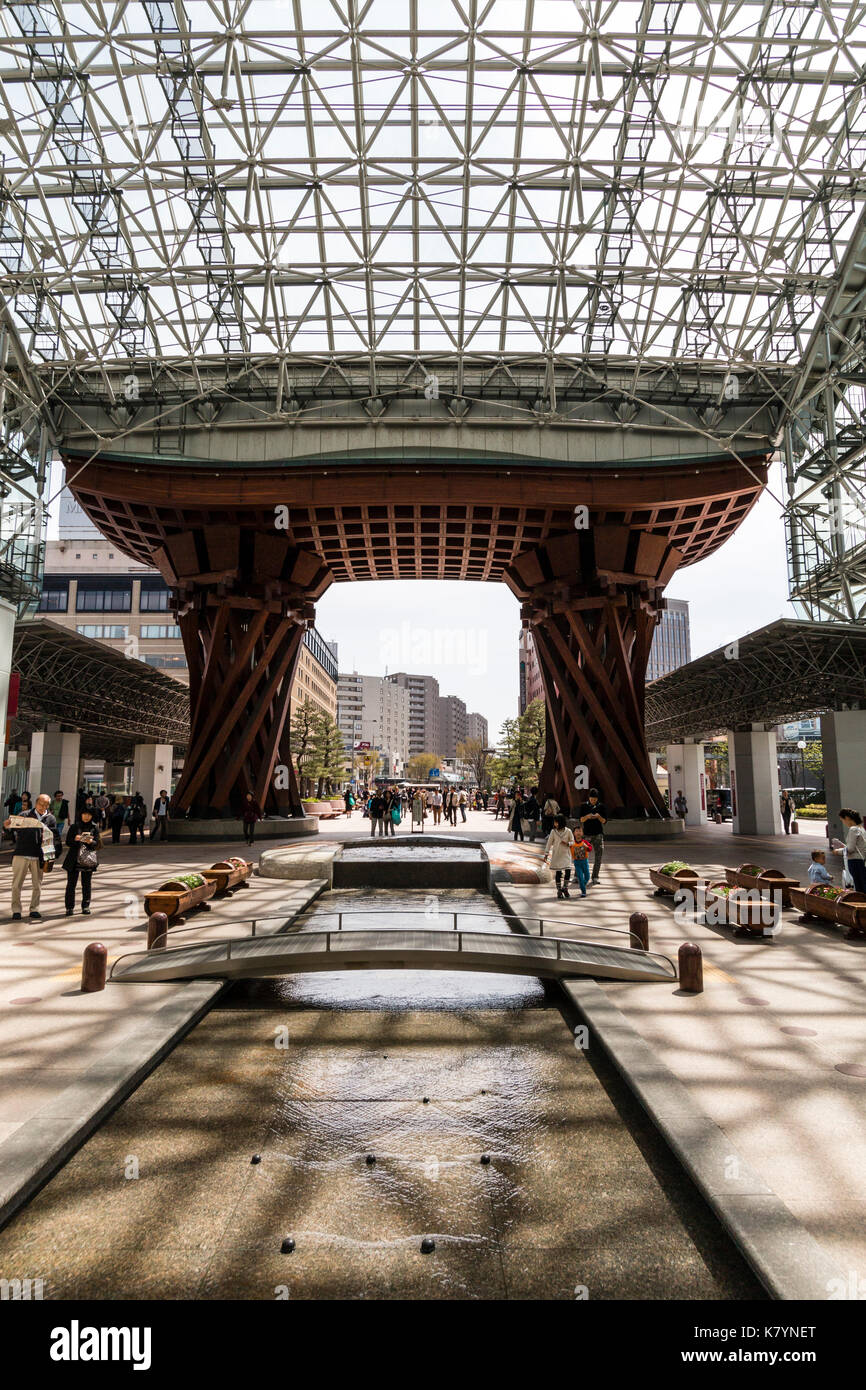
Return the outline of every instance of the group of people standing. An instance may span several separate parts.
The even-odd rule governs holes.
[[[97,871],[104,833],[110,828],[113,843],[119,843],[123,827],[128,826],[131,844],[143,843],[145,826],[148,816],[146,803],[140,794],[120,796],[107,794],[104,789],[92,794],[83,785],[75,795],[73,813],[68,799],[60,788],[52,796],[42,792],[32,805],[29,792],[12,790],[3,803],[8,813],[2,829],[14,842],[12,856],[12,920],[21,920],[23,914],[22,891],[29,877],[30,883],[29,919],[37,921],[43,920],[39,910],[44,875],[51,871],[65,848],[61,869],[66,873],[65,910],[67,916],[73,915],[80,882],[82,914],[90,916],[93,874]],[[162,791],[154,806],[151,838],[165,838],[168,815],[168,792]]]
[[[577,810],[575,832],[569,827],[567,818],[555,797],[541,793],[538,787],[509,789],[502,787],[495,797],[495,818],[507,815],[507,825],[515,840],[525,841],[527,829],[530,843],[534,843],[539,832],[545,838],[544,863],[554,871],[558,898],[569,898],[569,884],[573,869],[583,897],[589,886],[598,884],[604,853],[604,826],[607,820],[607,811],[595,787],[587,792],[587,799]],[[590,874],[589,857],[592,853],[592,870]]]

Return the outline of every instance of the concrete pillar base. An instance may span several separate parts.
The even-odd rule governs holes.
[[[143,744],[135,746],[134,755],[133,792],[140,793],[144,799],[148,816],[150,816],[154,803],[161,792],[165,790],[170,798],[171,787],[173,749],[171,745]]]

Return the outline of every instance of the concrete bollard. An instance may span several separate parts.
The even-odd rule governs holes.
[[[792,834],[799,835],[799,825],[796,820],[792,820],[790,827]]]
[[[166,914],[162,912],[155,912],[148,918],[146,946],[148,950],[164,949],[166,945],[168,925],[168,919]]]
[[[678,954],[679,976],[680,989],[693,993],[703,992],[702,952],[699,946],[691,942],[684,942],[679,948]]]
[[[717,824],[722,824],[723,820],[722,815],[717,811],[714,816],[714,822]]]
[[[107,964],[107,948],[104,944],[97,942],[87,945],[84,950],[82,963],[81,992],[96,992],[104,990],[106,982]]]
[[[633,937],[638,937],[639,941],[631,940],[630,944],[633,949],[649,950],[649,926],[646,914],[639,912],[635,912],[630,915],[629,922],[629,929]]]

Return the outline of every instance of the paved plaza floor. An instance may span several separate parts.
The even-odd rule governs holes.
[[[676,918],[671,900],[654,897],[646,868],[672,856],[671,848],[647,842],[608,842],[600,883],[586,897],[558,903],[552,884],[514,883],[507,890],[516,909],[556,923],[545,931],[573,935],[575,922],[626,928],[632,910],[648,913],[652,950],[675,957],[682,940],[698,941],[704,953],[705,991],[688,996],[669,984],[636,985],[607,981],[601,986],[753,1167],[844,1269],[866,1279],[866,942],[847,941],[833,927],[799,925],[795,912],[785,911],[781,933],[773,940],[733,938],[730,929]],[[45,879],[40,922],[11,922],[9,858],[0,861],[0,1164],[3,1142],[93,1063],[133,1032],[185,984],[109,986],[102,994],[80,994],[80,955],[86,942],[104,940],[111,959],[144,946],[144,894],[176,871],[207,866],[227,853],[245,853],[240,833],[236,842],[215,845],[161,844],[106,846],[95,882],[91,917],[63,915],[64,876],[58,867]],[[677,844],[676,855],[707,876],[748,861],[775,866],[804,881],[812,848],[823,843],[823,823],[803,823],[799,837],[733,837],[730,825],[693,828]],[[309,885],[254,877],[249,887],[190,920],[190,936],[230,933],[249,917],[289,914]],[[506,846],[507,829],[489,813],[471,812],[455,834]],[[352,840],[369,835],[369,823],[357,815],[322,825],[322,838]],[[541,846],[525,846],[529,861],[540,858]],[[830,858],[830,867],[839,881],[839,861]]]

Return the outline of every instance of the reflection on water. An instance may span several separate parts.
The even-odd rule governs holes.
[[[300,1008],[395,1010],[417,1009],[450,1011],[479,1008],[512,1010],[544,1005],[545,988],[535,977],[428,970],[364,970],[293,976],[249,981],[232,1001],[241,1007],[245,999],[257,1007],[268,1007],[268,1001]],[[335,930],[340,917],[343,930],[368,928],[393,929],[425,927],[432,930],[460,930],[503,933],[509,926],[487,896],[469,890],[388,890],[358,889],[329,892],[304,915],[301,930]]]

